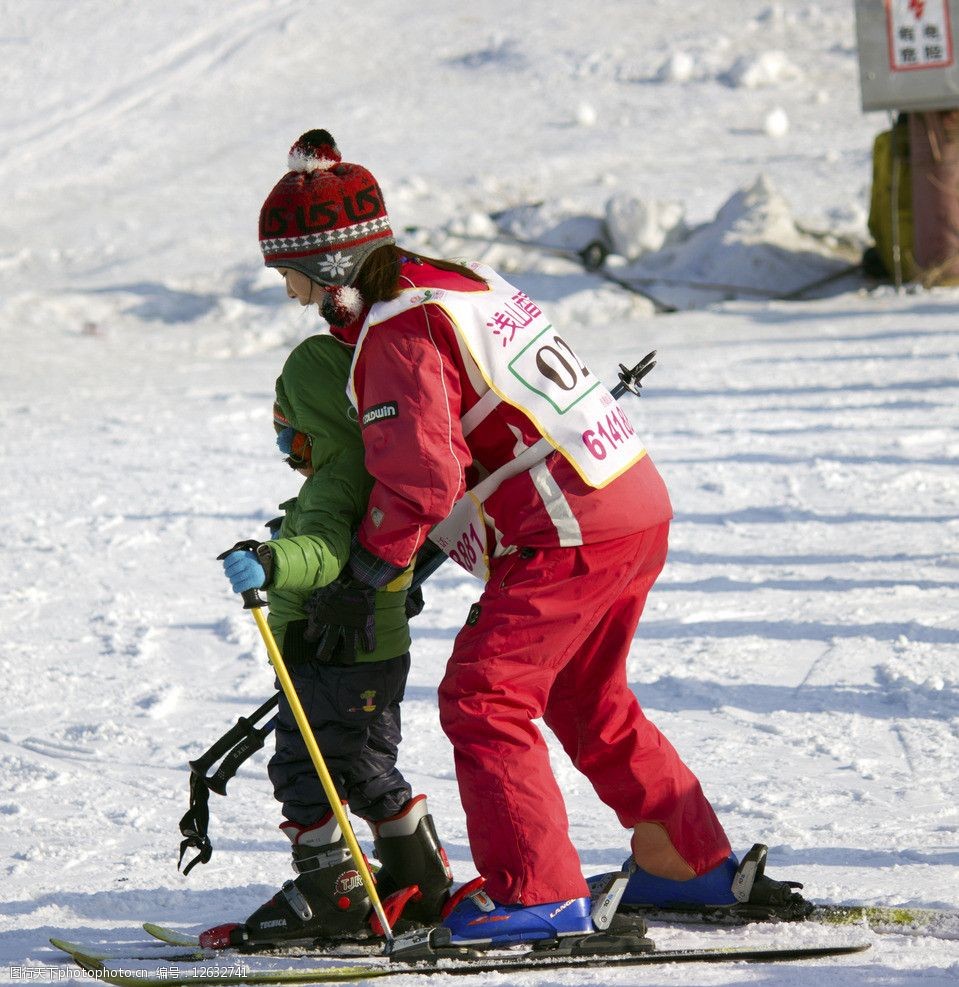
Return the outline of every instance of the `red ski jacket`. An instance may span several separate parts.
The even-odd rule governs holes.
[[[464,437],[462,419],[487,388],[446,313],[437,305],[426,303],[370,327],[354,364],[353,376],[367,467],[375,482],[359,532],[360,544],[382,559],[403,567],[412,560],[433,526],[444,519],[467,489],[542,437],[526,413],[502,402]],[[561,454],[554,451],[542,465],[508,479],[482,504],[499,552],[508,547],[556,547],[596,543],[647,529],[670,519],[672,512],[666,487],[648,454],[600,490],[586,484]],[[458,273],[438,269],[428,264],[407,262],[400,272],[405,284],[468,293],[484,287]],[[333,333],[355,347],[366,318]]]

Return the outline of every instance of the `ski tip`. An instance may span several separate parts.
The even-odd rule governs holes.
[[[76,943],[54,937],[50,937],[48,941],[57,949],[68,954],[73,955],[82,951],[80,946]]]
[[[172,945],[190,947],[200,947],[200,941],[197,936],[180,932],[161,925],[149,922],[145,922],[141,925],[145,932],[154,938]]]
[[[856,943],[847,945],[843,947],[837,947],[840,951],[839,955],[846,953],[851,954],[863,952],[871,949],[872,944],[868,942],[864,942],[862,943]]]

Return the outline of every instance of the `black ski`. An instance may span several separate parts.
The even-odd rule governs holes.
[[[633,967],[685,963],[726,963],[741,962],[768,963],[830,958],[859,953],[869,948],[869,943],[851,945],[755,948],[726,947],[642,952],[628,955],[584,954],[551,955],[549,950],[527,950],[520,954],[501,954],[412,963],[373,961],[351,966],[317,965],[276,969],[252,967],[249,957],[235,957],[229,962],[208,961],[207,965],[188,968],[166,966],[154,970],[122,969],[82,954],[73,954],[77,964],[98,980],[124,987],[161,987],[170,983],[200,987],[218,987],[236,984],[284,984],[350,982],[390,976],[439,974],[449,976],[544,969]]]

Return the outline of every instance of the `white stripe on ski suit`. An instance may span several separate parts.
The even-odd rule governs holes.
[[[529,475],[549,517],[555,527],[560,547],[569,547],[583,545],[583,539],[580,526],[563,492],[550,473],[545,458],[540,460],[528,469]],[[514,455],[519,457],[522,451],[528,447],[524,444],[519,430],[510,424],[510,429],[517,438],[517,443],[514,449]]]

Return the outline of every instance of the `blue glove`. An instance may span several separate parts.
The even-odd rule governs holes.
[[[266,571],[254,552],[249,550],[236,550],[228,553],[223,560],[223,569],[235,593],[242,593],[249,590],[262,588],[266,584],[267,575]]]

